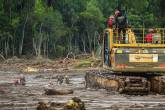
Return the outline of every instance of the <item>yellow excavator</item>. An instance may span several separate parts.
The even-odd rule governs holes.
[[[145,34],[147,29],[133,29],[141,33],[136,33],[136,35],[132,29],[127,29],[127,43],[122,43],[118,40],[118,36],[116,36],[114,31],[111,27],[105,30],[103,38],[103,65],[107,70],[109,72],[96,72],[98,71],[91,72],[87,72],[85,77],[86,81],[86,86],[88,87],[103,88],[113,91],[117,91],[121,93],[134,94],[147,94],[151,92],[163,94],[165,94],[165,35],[165,29],[156,29],[160,32],[155,34],[162,35],[158,37],[162,40],[158,43],[146,43],[145,40]]]
[[[163,28],[157,28],[153,30],[157,30],[152,34],[156,36],[150,43],[147,43],[145,37],[148,32],[148,29],[142,28],[137,28],[135,29],[131,28],[127,28],[126,31],[126,37],[124,42],[121,40],[123,40],[122,36],[119,36],[119,33],[113,28],[108,28],[104,30],[103,39],[102,57],[103,65],[106,69],[106,72],[94,71],[87,72],[85,76],[86,83],[86,87],[102,88],[111,91],[120,92],[118,93],[135,94],[140,95],[151,93],[165,94],[165,29]]]

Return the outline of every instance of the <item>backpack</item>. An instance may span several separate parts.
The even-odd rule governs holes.
[[[120,16],[118,18],[117,16],[117,20],[120,27],[120,25],[125,25],[126,24],[126,20],[125,16]]]

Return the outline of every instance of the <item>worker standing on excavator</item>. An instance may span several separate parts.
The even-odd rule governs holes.
[[[112,14],[108,19],[107,22],[108,28],[113,28],[113,26],[115,23],[115,18]]]
[[[117,30],[119,36],[121,37],[122,36],[123,43],[125,43],[126,37],[126,29],[128,25],[128,22],[126,16],[122,14],[120,10],[118,9],[116,9],[115,12],[115,26]],[[121,35],[121,33],[122,31],[123,35]]]

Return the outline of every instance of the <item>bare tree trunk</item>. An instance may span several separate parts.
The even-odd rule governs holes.
[[[8,51],[7,47],[8,49],[7,45],[7,41],[5,41],[5,49],[4,47],[5,51],[5,57],[9,56],[8,55],[7,49]]]
[[[38,49],[38,55],[36,56],[40,57],[41,55],[41,48],[43,40],[42,29],[43,22],[42,24],[41,22],[40,31],[40,36],[38,40],[39,40]]]
[[[96,47],[99,46],[100,35],[98,31],[95,31],[94,38],[94,40],[93,45],[95,51],[96,49]]]
[[[33,46],[36,56],[39,57],[41,56],[41,51],[43,40],[42,27],[43,23],[41,23],[40,28],[39,36],[38,33],[35,37],[34,39],[33,37]]]
[[[8,57],[9,45],[9,37],[7,37],[7,39],[5,41],[5,49],[4,47],[5,51],[5,56]]]
[[[92,40],[91,36],[90,36],[88,31],[87,30],[87,35],[88,39],[89,47],[90,52],[92,52]]]
[[[84,36],[81,37],[81,38],[83,46],[83,50],[85,54],[86,52],[86,44]]]
[[[12,56],[16,55],[15,54],[15,44],[14,46],[15,42],[14,37],[12,40],[12,45],[11,43],[12,49]]]
[[[4,55],[4,42],[1,38],[1,43],[0,47],[1,51],[1,55],[5,56]]]
[[[46,56],[47,52],[46,54],[47,50],[47,40],[48,36],[47,34],[43,43],[43,53],[45,58],[47,55]]]
[[[47,45],[47,55],[46,55],[48,59],[49,53],[49,44],[48,46],[49,42],[49,36],[47,42],[47,43],[46,47]]]
[[[36,38],[31,39],[33,40],[33,48],[35,52],[36,57],[37,55],[37,49],[36,44],[37,46],[35,39]]]
[[[16,35],[17,27],[14,32],[14,34],[12,38],[12,44],[13,42],[12,49],[12,56],[16,55],[15,54],[15,48],[16,38],[15,40]]]
[[[25,21],[22,31],[22,35],[21,42],[19,46],[19,54],[21,57],[22,54],[23,44],[25,33],[25,28],[28,20],[28,16],[27,14]]]
[[[68,39],[69,43],[69,47],[68,51],[69,53],[72,49],[72,46],[71,39],[72,41],[71,37],[72,39],[72,34],[69,35],[69,41]]]
[[[46,57],[46,41],[44,41],[43,44],[43,56]]]

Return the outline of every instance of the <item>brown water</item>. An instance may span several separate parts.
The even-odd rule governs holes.
[[[146,110],[165,110],[165,96],[159,95],[136,96],[120,95],[115,93],[111,93],[104,90],[86,89],[84,85],[84,74],[80,73],[68,73],[70,79],[70,83],[69,85],[65,84],[59,85],[57,83],[57,78],[56,80],[57,73],[51,73],[29,74],[24,74],[24,75],[26,79],[26,85],[24,86],[19,85],[15,86],[16,85],[12,84],[15,79],[17,79],[20,75],[20,73],[8,71],[4,72],[5,71],[0,71],[0,110],[35,110],[37,106],[39,101],[43,101],[49,103],[53,102],[60,103],[65,103],[70,99],[73,97],[80,97],[85,103],[87,110],[125,110],[128,108],[132,110],[143,110],[141,109]],[[67,88],[72,89],[74,90],[74,94],[68,95],[58,96],[48,96],[44,95],[44,89],[46,88],[55,88],[59,89],[59,88],[63,89]]]

